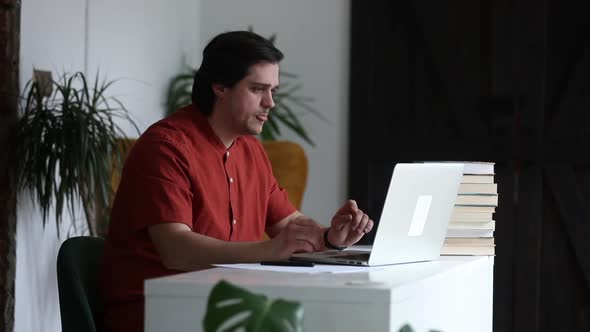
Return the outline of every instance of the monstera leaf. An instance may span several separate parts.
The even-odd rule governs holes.
[[[290,332],[303,331],[303,308],[300,303],[278,299],[271,302],[266,296],[253,293],[222,280],[214,286],[210,294],[206,314],[203,323],[205,332],[240,331],[252,332],[265,331]]]
[[[408,324],[404,324],[399,330],[398,332],[414,332],[414,329]],[[440,332],[442,331],[435,330],[431,330],[428,332]]]

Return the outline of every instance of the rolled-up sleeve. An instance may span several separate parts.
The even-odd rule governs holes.
[[[295,207],[291,204],[288,198],[288,194],[286,190],[280,187],[274,177],[273,178],[274,181],[271,190],[268,205],[266,224],[267,227],[272,225],[282,220],[290,215],[296,211]]]
[[[119,197],[125,197],[125,209],[133,223],[133,229],[138,230],[160,223],[179,222],[187,225],[192,229],[193,225],[192,220],[193,213],[192,208],[193,195],[188,172],[189,165],[184,145],[179,142],[146,137],[138,142],[127,160],[119,189],[126,192]]]

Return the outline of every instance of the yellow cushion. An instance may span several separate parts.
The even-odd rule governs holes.
[[[290,202],[300,211],[306,185],[308,170],[308,162],[305,152],[300,145],[289,141],[263,141],[262,143],[266,151],[272,166],[274,175],[281,187],[287,190]],[[264,240],[269,239],[265,233]]]
[[[281,187],[287,190],[290,202],[300,211],[306,184],[308,169],[308,162],[305,152],[301,146],[296,143],[288,141],[263,141],[262,143],[266,151],[272,165],[274,175]]]

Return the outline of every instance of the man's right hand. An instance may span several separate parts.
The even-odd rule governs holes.
[[[293,253],[302,252],[312,252],[320,250],[323,246],[323,230],[315,221],[303,215],[301,215],[288,223],[281,231],[281,232],[270,241],[272,245],[272,259],[288,259]]]

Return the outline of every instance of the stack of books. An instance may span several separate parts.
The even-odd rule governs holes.
[[[494,182],[494,162],[464,162],[465,166],[462,180],[442,251],[442,255],[494,255],[495,251],[494,233],[495,227],[495,222],[493,215],[498,204],[497,183]]]

